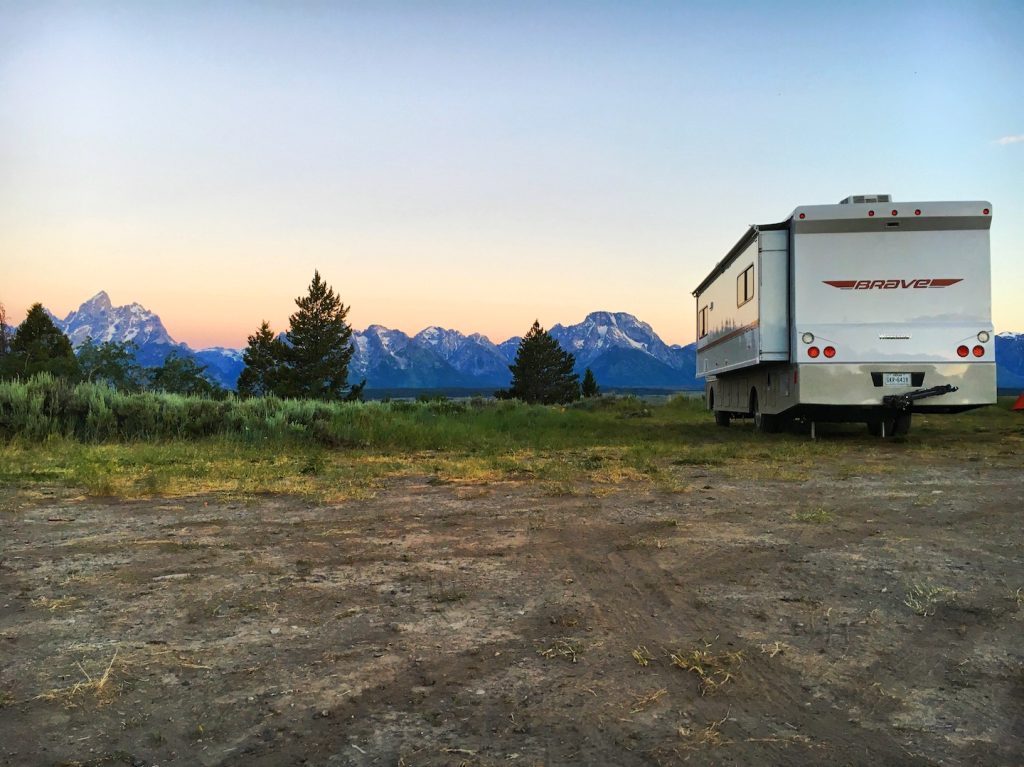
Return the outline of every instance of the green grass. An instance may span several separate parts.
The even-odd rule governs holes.
[[[644,482],[661,491],[686,492],[703,467],[717,467],[719,472],[765,480],[800,482],[817,476],[824,456],[835,468],[838,478],[898,471],[906,461],[918,458],[977,462],[980,467],[1016,465],[1024,444],[1024,418],[1009,411],[1009,402],[959,416],[917,417],[909,438],[885,441],[870,437],[861,425],[821,428],[818,441],[798,433],[759,436],[746,422],[718,428],[697,398],[679,397],[654,405],[632,397],[602,398],[564,407],[529,406],[518,402],[489,400],[334,404],[270,399],[218,401],[152,393],[125,394],[91,384],[72,386],[43,376],[28,382],[0,382],[0,487],[21,492],[57,488],[93,496],[140,497],[211,493],[247,497],[263,493],[299,494],[319,502],[368,494],[397,477],[420,476],[439,483],[461,482],[534,481],[555,494],[602,493],[624,482]]]

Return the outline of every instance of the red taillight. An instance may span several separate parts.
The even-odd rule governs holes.
[[[819,349],[815,346],[810,346],[807,351],[809,357],[813,358],[817,358],[820,353]]]
[[[959,357],[963,358],[968,356],[970,352],[969,348],[965,345],[960,345],[957,349],[957,353]]]
[[[972,352],[975,357],[981,357],[985,354],[985,350],[983,346],[979,345],[974,345]]]
[[[835,356],[836,352],[835,348],[831,346],[826,346],[823,351],[825,358],[832,358]]]
[[[923,212],[919,209],[915,209],[915,215],[919,216]]]
[[[893,216],[897,216],[898,215],[898,211],[894,209],[891,212],[892,217]]]
[[[872,218],[875,214],[874,210],[869,210],[868,212],[868,216]]]
[[[799,216],[800,219],[804,219],[805,217],[805,213],[800,213]]]
[[[988,208],[984,208],[986,209],[983,209],[983,215],[989,215],[990,211]]]

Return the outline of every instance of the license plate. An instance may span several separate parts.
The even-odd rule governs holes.
[[[883,386],[900,387],[906,387],[911,386],[911,377],[910,373],[883,373],[882,380]]]

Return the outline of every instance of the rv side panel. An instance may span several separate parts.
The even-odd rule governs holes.
[[[758,304],[760,293],[758,284],[758,242],[755,238],[698,297],[698,327],[702,311],[706,317],[706,334],[699,338],[697,346],[698,376],[714,375],[759,363],[759,319]]]

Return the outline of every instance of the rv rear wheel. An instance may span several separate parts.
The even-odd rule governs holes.
[[[763,433],[773,433],[779,431],[780,425],[780,420],[778,415],[766,414],[761,411],[756,390],[751,391],[750,412],[753,418],[755,429]]]

